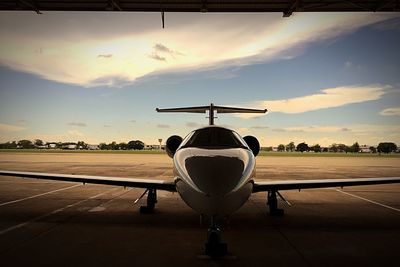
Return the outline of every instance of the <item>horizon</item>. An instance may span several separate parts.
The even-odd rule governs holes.
[[[63,142],[59,141],[49,141],[38,139],[43,142],[43,146],[53,144],[73,144],[78,145],[78,143],[83,142],[87,145],[95,145],[99,146],[102,144],[108,145],[115,142],[117,146],[118,145],[130,143],[128,142],[133,141],[138,141],[142,142],[146,146],[155,146],[159,147],[161,145],[158,143],[146,143],[139,139],[135,140],[128,140],[120,142],[113,141],[97,143],[87,143],[81,140],[79,141],[67,141]],[[303,141],[298,143],[293,142],[295,146],[300,143],[305,143],[311,147],[316,145],[320,145],[322,149],[323,148],[330,148],[334,145],[344,145],[348,147],[352,146],[356,143],[361,147],[377,147],[381,143],[393,143],[396,145],[398,144],[393,142],[387,141],[380,141],[376,144],[363,144],[356,141],[347,144],[345,143],[334,143],[327,145],[321,145],[317,143],[308,143]],[[25,141],[26,140],[31,141],[34,145],[36,140],[23,139],[21,140],[13,140],[0,143],[0,145],[15,143],[17,144],[21,141]],[[260,148],[276,148],[281,145],[288,146],[293,141],[286,142],[277,144],[269,146],[260,146]],[[161,147],[165,147],[164,141],[163,139]],[[3,148],[0,147],[0,149],[5,149]]]

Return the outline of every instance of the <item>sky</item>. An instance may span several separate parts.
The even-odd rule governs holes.
[[[304,142],[326,146],[335,143],[376,145],[384,141],[400,143],[400,15],[396,13],[297,13],[286,19],[279,13],[227,14],[195,13],[166,13],[166,27],[162,29],[159,13],[45,12],[40,15],[33,12],[0,12],[0,142],[38,138],[48,142],[57,141],[84,141],[91,144],[103,142],[125,142],[138,139],[148,144],[157,144],[160,137],[165,141],[171,135],[177,134],[183,137],[191,131],[207,124],[206,114],[186,114],[156,113],[154,108],[180,107],[210,104],[269,109],[266,115],[232,114],[217,114],[216,124],[231,128],[243,135],[255,135],[263,146]]]

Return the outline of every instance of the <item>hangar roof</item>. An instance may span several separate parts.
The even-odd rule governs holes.
[[[2,0],[0,3],[0,10],[28,10],[40,13],[40,11],[110,11],[163,12],[282,12],[285,16],[289,16],[294,12],[351,12],[400,11],[400,0],[333,0],[230,0],[146,0]]]

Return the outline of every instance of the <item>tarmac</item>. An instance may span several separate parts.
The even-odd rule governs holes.
[[[268,216],[265,193],[254,194],[242,208],[221,223],[223,241],[228,242],[229,257],[217,260],[203,259],[202,255],[207,229],[207,222],[201,222],[199,216],[182,201],[177,193],[158,192],[158,202],[154,214],[139,214],[139,207],[143,200],[134,206],[134,200],[142,194],[144,190],[127,188],[25,179],[10,177],[0,177],[0,266],[203,266],[400,266],[398,255],[400,242],[400,185],[365,186],[280,192],[293,204],[290,208],[280,200],[280,206],[285,208],[285,215],[281,217]],[[146,156],[136,160],[137,155],[124,155],[120,157],[105,159],[108,155],[84,156],[61,156],[32,154],[8,155],[1,153],[0,158],[0,169],[92,174],[96,175],[123,176],[133,172],[135,177],[142,175],[146,177],[157,175],[159,179],[169,178],[171,162],[162,155]],[[265,177],[272,174],[277,179],[293,179],[292,175],[302,175],[313,178],[359,177],[400,176],[399,159],[375,160],[362,163],[356,159],[348,159],[342,162],[341,158],[310,160],[287,158],[259,160],[258,176]],[[122,159],[127,157],[133,161]]]

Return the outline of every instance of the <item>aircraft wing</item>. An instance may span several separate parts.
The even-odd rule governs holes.
[[[298,180],[268,181],[264,181],[254,182],[253,193],[265,191],[269,191],[273,190],[277,191],[281,190],[306,189],[318,188],[339,187],[351,186],[370,185],[400,183],[400,177],[381,177],[377,178],[357,178],[335,179],[328,179],[306,180]]]
[[[108,185],[129,187],[140,188],[153,189],[164,190],[173,192],[177,191],[174,182],[170,181],[159,180],[145,179],[135,178],[113,177],[100,176],[80,175],[64,174],[46,173],[32,172],[10,171],[0,170],[0,175],[6,176],[10,176],[28,178],[39,179],[52,180],[72,182],[86,183],[91,184],[99,184]]]

